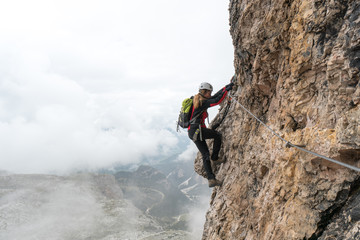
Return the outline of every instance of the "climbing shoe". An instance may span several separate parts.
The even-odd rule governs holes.
[[[216,179],[209,179],[208,182],[210,188],[217,186],[221,186],[222,185],[222,181],[220,181]]]

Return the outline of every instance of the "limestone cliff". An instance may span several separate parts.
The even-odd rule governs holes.
[[[304,144],[308,150],[360,167],[360,86],[359,81],[360,59],[360,1],[328,0],[321,1],[299,0],[230,0],[230,30],[234,47],[234,63],[237,76],[237,85],[233,91],[235,98],[283,137],[294,144]],[[239,104],[233,101],[229,113],[218,130],[223,134],[222,156],[228,160],[215,170],[217,178],[224,180],[223,186],[214,189],[204,229],[203,239],[277,239],[360,239],[360,182],[359,173],[315,157],[293,148],[286,148],[285,144],[240,108]],[[199,174],[204,175],[199,154],[195,162],[195,169]]]

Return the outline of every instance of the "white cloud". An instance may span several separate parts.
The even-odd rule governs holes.
[[[208,194],[205,194],[200,196],[197,200],[198,202],[197,206],[189,207],[190,208],[189,212],[191,212],[191,216],[189,226],[189,231],[192,232],[193,236],[198,238],[199,239],[203,238],[202,237],[203,231],[206,218],[206,214],[208,210],[209,206],[209,199],[211,194],[207,195]]]
[[[232,75],[232,48],[228,28],[227,2],[215,0],[187,1],[176,0],[134,1],[114,0],[94,1],[27,1],[16,0],[3,3],[0,12],[0,100],[0,169],[18,172],[34,172],[65,171],[74,167],[104,167],[116,162],[135,163],[145,156],[155,157],[159,154],[169,153],[177,144],[177,136],[168,128],[175,129],[175,123],[182,99],[195,93],[200,82],[209,80],[217,89],[225,85]]]
[[[193,161],[197,154],[198,150],[195,145],[195,144],[191,142],[187,147],[187,148],[184,152],[179,155],[177,160],[180,161],[185,161],[185,162],[189,161]]]

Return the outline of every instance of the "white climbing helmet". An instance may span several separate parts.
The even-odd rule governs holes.
[[[199,90],[204,90],[202,89],[206,90],[213,91],[213,89],[212,85],[206,82],[204,82],[200,84]]]

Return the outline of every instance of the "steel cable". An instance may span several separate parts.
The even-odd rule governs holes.
[[[339,161],[322,155],[308,150],[301,147],[301,146],[293,144],[282,137],[276,132],[268,126],[251,112],[243,106],[240,102],[236,100],[234,96],[230,95],[232,99],[233,100],[240,105],[241,108],[253,117],[260,123],[264,126],[276,136],[280,139],[286,143],[286,147],[294,147],[304,152],[308,153],[326,160],[345,167],[356,171],[359,172],[360,172],[360,168],[344,163]]]

